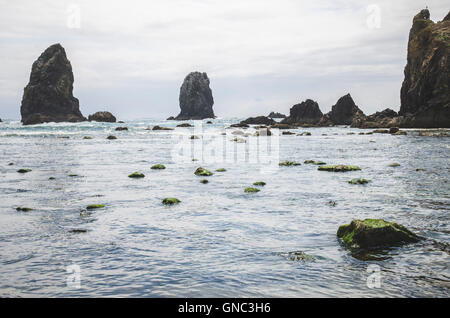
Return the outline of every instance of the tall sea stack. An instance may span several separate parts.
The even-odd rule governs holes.
[[[409,37],[407,63],[404,73],[405,77],[401,90],[401,106],[399,115],[404,117],[402,124],[404,127],[427,128],[450,128],[450,26],[450,13],[445,17],[443,21],[436,23],[430,20],[430,12],[426,9],[415,16],[413,20],[413,25],[410,31]]]
[[[73,96],[73,85],[74,79],[70,62],[67,58],[64,48],[59,44],[55,44],[46,49],[41,55],[33,64],[29,82],[24,91],[21,108],[22,124],[27,125],[38,124],[48,122],[79,122],[87,120],[80,112],[78,99]]]
[[[332,106],[332,109],[329,113],[325,114],[321,121],[320,125],[326,126],[335,125],[351,125],[355,121],[363,120],[365,116],[364,114],[355,103],[352,98],[350,94],[348,94],[338,99],[336,105]]]
[[[215,118],[215,116],[212,108],[214,103],[212,92],[209,86],[210,81],[206,73],[193,72],[186,76],[180,90],[179,102],[181,110],[180,114],[175,118],[171,118],[169,119],[182,120]]]
[[[320,109],[318,103],[308,98],[307,100],[299,104],[294,105],[290,110],[290,114],[287,118],[282,121],[282,123],[290,124],[305,125],[317,125],[323,116],[323,114]]]

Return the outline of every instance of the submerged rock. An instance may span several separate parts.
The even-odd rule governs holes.
[[[316,257],[307,254],[302,251],[293,251],[295,252],[291,252],[284,254],[289,260],[299,262],[314,262],[316,261]]]
[[[201,167],[199,167],[199,169],[198,167],[194,173],[195,175],[200,176],[211,176],[214,174],[212,173],[206,169],[205,169]]]
[[[206,179],[202,179],[200,182],[200,183],[205,184],[209,183],[210,182]]]
[[[194,126],[188,123],[183,123],[178,125],[175,127],[185,128],[190,127],[194,127]]]
[[[173,205],[177,204],[181,202],[179,199],[175,198],[166,198],[162,200],[162,204],[167,205]]]
[[[90,121],[103,122],[108,122],[113,123],[111,122],[116,122],[116,118],[112,113],[105,111],[100,111],[88,116],[88,120]]]
[[[323,117],[323,114],[319,107],[318,103],[310,99],[307,100],[299,104],[294,105],[290,110],[290,115],[280,123],[288,124],[303,125],[307,124],[312,125],[317,125]]]
[[[306,160],[305,162],[304,160],[304,164],[322,165],[326,165],[326,163],[321,161],[310,160]]]
[[[192,72],[186,76],[180,90],[179,102],[181,110],[180,114],[173,120],[187,120],[196,119],[198,120],[208,118],[215,118],[213,110],[214,99],[210,87],[210,81],[206,73]]]
[[[401,104],[399,115],[405,117],[400,127],[423,128],[450,128],[450,96],[449,92],[450,64],[450,12],[441,22],[435,23],[430,20],[430,13],[428,9],[423,10],[414,17],[412,26],[409,36],[407,63],[404,72],[405,76],[401,90]]]
[[[398,167],[401,165],[398,163],[392,163],[388,166],[391,167]]]
[[[126,127],[119,127],[115,128],[115,131],[128,131],[128,128]]]
[[[253,185],[256,186],[264,186],[267,184],[265,182],[259,181],[258,182],[254,182]]]
[[[16,171],[19,173],[23,173],[21,174],[27,173],[33,171],[30,169],[20,169]]]
[[[217,172],[224,172],[228,171],[224,168],[220,168],[215,171]]]
[[[172,128],[164,127],[156,125],[156,127],[155,125],[152,129],[153,131],[162,130],[168,131],[169,130],[175,130]]]
[[[33,210],[32,208],[24,207],[18,207],[17,206],[16,211],[23,212],[29,212]]]
[[[361,170],[358,166],[340,165],[325,165],[318,167],[319,172],[320,171],[337,172],[358,171]]]
[[[106,206],[102,204],[92,204],[90,205],[89,205],[85,208],[88,210],[98,209],[103,208]]]
[[[131,174],[127,177],[132,178],[143,178],[146,176],[142,173],[138,172],[135,172]]]
[[[381,219],[368,219],[364,220],[354,220],[349,224],[340,226],[337,232],[337,236],[343,240],[343,242],[349,246],[359,248],[373,248],[385,246],[390,246],[408,243],[418,242],[421,238],[404,227],[396,223],[385,221]]]
[[[87,233],[89,231],[85,229],[72,229],[74,230],[70,230],[69,232],[75,234]]]
[[[353,179],[347,182],[350,184],[357,185],[357,184],[361,185],[366,184],[371,182],[371,180],[369,180],[362,178],[357,178]]]
[[[155,164],[157,165],[153,165],[151,168],[151,169],[156,170],[162,170],[167,168],[163,165],[161,164]]]
[[[245,188],[244,192],[249,193],[256,193],[260,191],[261,190],[256,188],[250,187],[246,187],[248,188]]]
[[[48,122],[79,122],[87,120],[80,112],[78,99],[73,96],[73,85],[74,79],[71,64],[66,55],[64,48],[59,44],[55,44],[46,49],[33,64],[29,82],[24,91],[21,108],[21,120],[24,125],[38,124]]]
[[[297,166],[301,165],[300,163],[292,161],[284,161],[282,162],[281,163],[280,161],[279,166]]]
[[[106,138],[109,140],[115,140],[118,138],[116,137],[117,136],[111,135]]]

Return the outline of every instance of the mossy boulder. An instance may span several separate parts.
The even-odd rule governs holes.
[[[200,182],[200,183],[205,184],[209,183],[210,182],[206,179],[202,179]]]
[[[260,191],[261,190],[253,187],[247,187],[244,191],[247,193],[256,193]]]
[[[344,165],[325,165],[318,167],[319,172],[320,171],[337,172],[358,171],[361,170],[358,166]]]
[[[90,205],[89,205],[85,208],[88,210],[98,209],[103,208],[106,206],[102,204],[92,204]]]
[[[301,165],[300,163],[292,161],[284,161],[282,162],[281,163],[280,161],[279,166],[297,166]]]
[[[357,185],[357,184],[361,185],[370,183],[371,181],[372,180],[368,180],[363,178],[357,178],[353,179],[347,182],[350,184]]]
[[[146,176],[142,173],[138,172],[135,172],[131,174],[127,177],[132,178],[143,178]]]
[[[212,172],[208,171],[208,170],[201,167],[197,168],[194,174],[198,176],[212,176],[213,174]]]
[[[321,165],[326,165],[326,163],[322,161],[308,160],[307,160],[303,163],[306,164]]]
[[[398,163],[392,163],[388,166],[391,167],[398,167],[401,165]]]
[[[351,247],[360,248],[374,248],[386,246],[392,246],[410,243],[418,242],[421,238],[403,226],[393,222],[389,222],[381,219],[367,219],[363,220],[354,220],[349,224],[340,226],[337,232],[337,236],[342,239],[345,244]]]
[[[228,171],[224,168],[219,168],[221,169],[217,169],[216,172],[224,172]]]
[[[167,168],[163,165],[161,164],[155,164],[157,165],[153,165],[151,168],[151,169],[156,170],[162,170]]]
[[[173,205],[177,204],[181,202],[179,199],[175,198],[166,198],[162,200],[162,203],[165,205]]]
[[[264,186],[267,184],[265,182],[259,181],[258,182],[254,182],[253,185],[256,186]]]
[[[32,208],[24,207],[18,207],[17,206],[16,211],[23,212],[29,212],[33,210]]]
[[[33,171],[30,169],[20,169],[16,171],[19,173],[23,173],[21,174],[27,173]]]
[[[109,140],[115,140],[118,138],[116,137],[117,136],[111,135],[106,138]]]

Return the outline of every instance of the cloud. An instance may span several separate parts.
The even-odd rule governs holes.
[[[422,1],[414,0],[389,1],[385,0],[374,2],[381,10],[380,29],[370,29],[367,24],[369,1],[232,0],[186,0],[74,1],[18,0],[13,2],[2,0],[0,4],[0,116],[17,117],[23,88],[27,83],[32,63],[46,47],[59,41],[65,47],[75,73],[75,95],[80,98],[83,113],[95,112],[99,106],[112,108],[122,117],[165,117],[176,114],[179,86],[187,73],[194,70],[206,71],[210,76],[216,103],[216,113],[223,116],[260,114],[267,110],[288,110],[293,103],[310,97],[319,101],[323,110],[329,108],[338,97],[350,91],[364,111],[373,112],[382,106],[398,108],[403,69],[406,59],[407,40],[412,18],[423,6]],[[447,14],[446,1],[430,0],[428,4],[436,21]],[[68,28],[68,22],[75,12],[80,9],[80,28]]]

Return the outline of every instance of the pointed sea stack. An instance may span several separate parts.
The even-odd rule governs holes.
[[[307,100],[299,104],[294,105],[290,110],[290,115],[280,123],[286,124],[300,125],[314,125],[318,124],[323,116],[323,114],[319,107],[318,103],[308,98]]]
[[[416,15],[413,20],[413,25],[410,31],[409,37],[407,63],[404,71],[405,77],[401,90],[401,106],[399,115],[404,117],[402,121],[402,127],[423,128],[450,128],[450,13],[445,17],[443,21],[436,23],[430,20],[430,12],[426,8]]]
[[[210,85],[210,81],[206,73],[193,72],[186,76],[180,90],[179,102],[181,110],[180,114],[176,118],[171,117],[172,120],[198,120],[208,118],[215,118],[215,116],[212,108],[214,103],[212,92],[209,86]]]
[[[48,122],[79,122],[87,120],[80,112],[78,99],[73,96],[73,85],[74,79],[70,62],[67,58],[64,48],[60,44],[56,44],[49,47],[33,64],[29,82],[24,91],[21,108],[22,123],[25,125],[38,124]]]
[[[363,120],[365,116],[364,114],[355,103],[349,93],[339,99],[336,104],[337,105],[332,106],[332,110],[323,117],[320,123],[325,126],[330,125],[351,125],[354,120]]]

